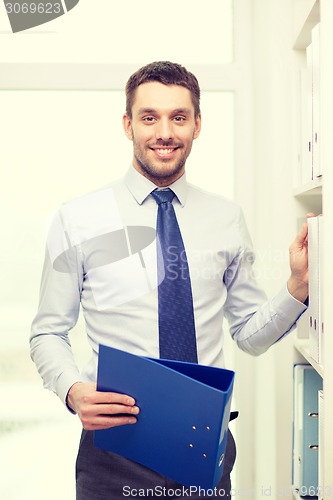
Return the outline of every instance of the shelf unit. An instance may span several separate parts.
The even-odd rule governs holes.
[[[317,178],[313,180],[313,181],[303,185],[299,186],[294,189],[294,196],[300,198],[300,199],[306,197],[311,196],[315,196],[321,199],[322,197],[322,177]]]
[[[329,228],[333,227],[333,175],[332,171],[333,159],[332,133],[333,127],[333,100],[332,96],[333,80],[333,61],[330,54],[333,43],[333,2],[329,0],[294,0],[294,41],[293,45],[296,70],[304,65],[306,48],[311,40],[311,32],[313,27],[320,22],[320,127],[321,134],[320,141],[320,160],[323,167],[323,176],[303,185],[296,186],[293,191],[296,207],[300,210],[324,214],[324,221],[323,270],[323,299],[325,348],[322,363],[318,364],[310,355],[309,342],[307,338],[308,326],[306,314],[300,321],[295,335],[293,347],[295,363],[309,363],[323,379],[324,403],[324,422],[323,426],[324,438],[324,446],[320,471],[320,477],[324,481],[320,486],[318,500],[327,500],[333,497],[333,432],[332,428],[333,414],[333,364],[331,359],[333,351],[333,319],[330,314],[332,307],[330,303],[331,285],[333,277],[333,273],[331,261],[332,257],[333,237]],[[301,498],[298,492],[293,488],[293,498]]]
[[[309,342],[307,338],[296,338],[294,342],[294,347],[299,357],[295,358],[295,362],[300,362],[305,361],[311,365],[318,373],[324,379],[324,367],[313,359],[310,354],[309,346]]]

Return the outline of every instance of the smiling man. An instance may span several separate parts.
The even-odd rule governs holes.
[[[242,211],[235,203],[220,196],[208,193],[186,182],[185,165],[194,141],[199,136],[201,124],[199,85],[195,76],[180,65],[169,62],[154,62],[140,69],[129,78],[126,87],[126,112],[123,118],[124,131],[133,144],[133,161],[125,177],[101,190],[64,204],[57,213],[48,238],[39,309],[32,326],[31,353],[47,388],[57,393],[67,407],[80,418],[83,428],[77,461],[77,500],[116,500],[128,495],[128,491],[141,491],[143,496],[172,497],[170,492],[183,491],[185,499],[190,495],[178,483],[130,460],[93,447],[93,430],[136,423],[140,410],[131,396],[112,392],[97,392],[96,387],[98,345],[104,344],[142,356],[188,360],[209,366],[224,367],[222,321],[227,317],[231,335],[240,348],[253,355],[260,355],[290,332],[306,307],[304,303],[308,294],[307,271],[307,224],[303,226],[289,249],[291,273],[286,285],[269,300],[258,286],[252,268],[254,256]],[[77,320],[81,306],[83,312],[88,339],[92,349],[91,359],[80,374],[69,343],[69,332]],[[230,497],[230,475],[235,459],[235,443],[229,432],[223,476],[216,490],[216,496]],[[207,176],[213,158],[207,157]],[[200,498],[193,488],[190,497]],[[160,275],[161,261],[165,267]]]

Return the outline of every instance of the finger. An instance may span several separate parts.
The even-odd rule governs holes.
[[[299,240],[302,241],[307,237],[308,231],[308,225],[306,221],[301,227],[300,232],[299,230],[298,236],[297,234]]]
[[[295,243],[299,245],[302,245],[307,243],[308,233],[308,224],[306,220],[302,225],[297,235],[296,236]],[[315,217],[315,214],[311,212],[310,212],[306,214],[307,219],[314,217]]]
[[[120,416],[100,416],[90,419],[82,420],[83,427],[87,430],[98,430],[110,428],[125,425],[134,425],[137,421],[136,417],[133,416],[129,417],[122,415]]]
[[[103,426],[105,428],[120,426],[125,425],[132,425],[136,423],[137,422],[137,418],[133,416],[129,417],[122,415],[120,416],[114,416],[112,417],[108,416],[100,417],[100,419],[96,425],[100,426],[99,427]]]
[[[99,404],[94,407],[95,413],[97,410],[97,414],[102,415],[117,415],[122,414],[137,415],[140,411],[140,409],[136,406],[131,406],[115,404]]]
[[[130,406],[134,406],[135,404],[135,400],[133,397],[123,394],[119,393],[109,392],[96,391],[95,395],[95,399],[96,403],[103,403],[112,404],[117,403],[123,405]]]
[[[140,411],[137,406],[131,407],[131,406],[112,404],[92,404],[81,407],[78,413],[81,421],[86,422],[90,422],[95,419],[101,417],[116,417],[122,416],[127,417],[136,416]]]
[[[308,227],[307,222],[304,222],[301,227],[294,240],[290,247],[291,252],[292,251],[298,248],[303,246],[306,241],[308,233]]]

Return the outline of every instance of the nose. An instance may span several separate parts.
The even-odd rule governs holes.
[[[159,139],[164,141],[168,141],[174,137],[173,127],[171,121],[167,118],[163,118],[161,119],[160,119],[156,128],[156,139]]]

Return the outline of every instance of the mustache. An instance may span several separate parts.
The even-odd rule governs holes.
[[[149,147],[154,148],[164,147],[167,148],[178,148],[183,146],[183,144],[178,142],[176,143],[172,140],[168,141],[158,141],[154,144],[149,146]]]

